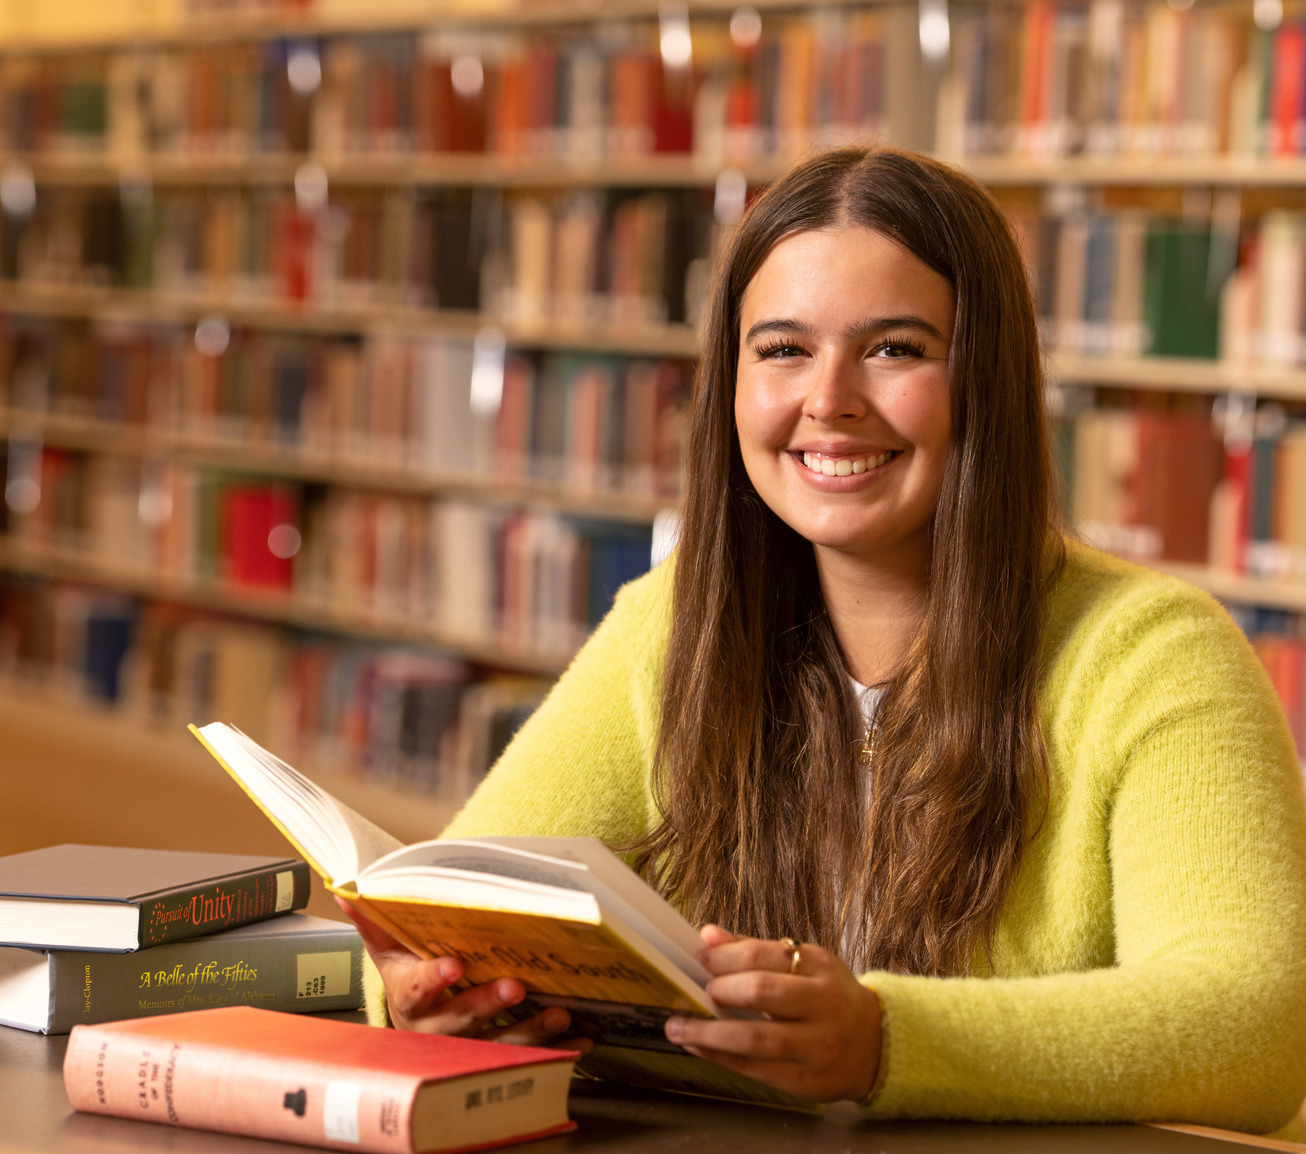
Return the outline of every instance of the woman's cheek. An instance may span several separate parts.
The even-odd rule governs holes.
[[[781,443],[787,439],[801,413],[801,391],[793,381],[775,378],[767,374],[754,374],[747,380],[741,380],[737,387],[735,415],[741,438],[770,445]]]

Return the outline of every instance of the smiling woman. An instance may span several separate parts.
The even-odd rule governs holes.
[[[928,569],[930,529],[950,449],[951,403],[948,367],[955,303],[951,284],[896,242],[863,226],[801,231],[779,242],[754,276],[742,300],[734,414],[741,456],[750,481],[770,511],[813,546],[829,612],[838,614],[906,598],[896,609],[909,628],[895,631],[897,644],[886,645],[882,629],[848,629],[845,656],[854,677],[867,685],[887,680],[901,661]],[[843,572],[857,590],[868,593],[866,576],[894,574],[892,591],[880,583],[879,595],[832,604]]]
[[[1041,1120],[1174,1120],[1266,1131],[1288,1120],[1306,1093],[1306,805],[1291,738],[1269,683],[1243,637],[1217,603],[1183,584],[1091,551],[1064,535],[1054,510],[1038,338],[1024,267],[1002,212],[975,182],[942,164],[893,150],[840,149],[803,162],[757,200],[736,231],[712,292],[693,404],[681,540],[674,557],[622,591],[612,611],[448,831],[448,835],[593,835],[627,851],[636,868],[700,925],[716,1003],[761,1012],[746,1020],[669,1019],[667,1037],[695,1053],[812,1100],[855,1099],[872,1115]],[[451,957],[422,962],[371,929],[373,1019],[423,1031],[485,1032],[525,991],[508,980],[447,996],[462,969]],[[538,1042],[568,1027],[556,1009],[496,1036]]]

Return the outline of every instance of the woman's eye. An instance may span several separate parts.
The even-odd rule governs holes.
[[[871,355],[884,359],[904,359],[922,357],[926,354],[923,345],[915,341],[900,338],[886,340],[875,346],[871,351]]]
[[[756,350],[756,355],[761,359],[785,360],[805,355],[805,350],[800,346],[786,342],[778,342],[771,345],[765,346]]]

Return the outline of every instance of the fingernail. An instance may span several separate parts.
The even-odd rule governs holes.
[[[455,981],[459,976],[459,969],[457,963],[451,960],[444,960],[439,964],[438,971],[441,978],[447,981]]]
[[[683,1038],[685,1022],[683,1018],[673,1016],[667,1019],[665,1026],[665,1033],[668,1039],[674,1042],[678,1042]]]
[[[566,1028],[569,1024],[569,1015],[563,1010],[555,1008],[549,1011],[546,1016],[544,1022],[545,1028],[554,1031],[560,1031]]]
[[[506,1005],[510,1005],[520,1001],[523,995],[519,990],[515,983],[509,981],[505,981],[498,984],[497,991],[502,1002]]]

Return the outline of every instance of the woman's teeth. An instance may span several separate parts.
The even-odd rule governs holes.
[[[808,469],[829,476],[845,476],[862,473],[876,468],[888,462],[893,455],[893,451],[885,451],[876,455],[863,458],[830,458],[818,453],[804,452],[803,463]]]

